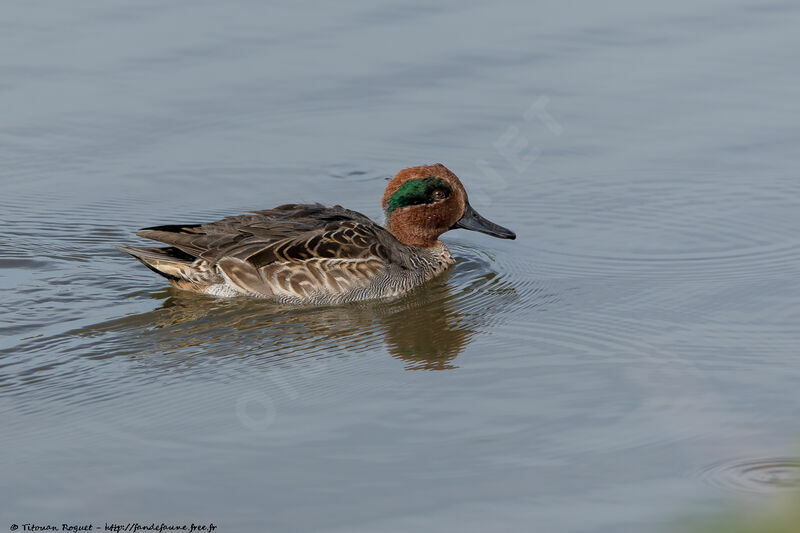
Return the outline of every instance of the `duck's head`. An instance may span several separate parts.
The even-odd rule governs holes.
[[[397,173],[387,186],[382,202],[386,214],[387,228],[399,241],[409,245],[424,247],[433,246],[441,234],[449,230],[460,228],[482,232],[499,238],[515,239],[516,235],[510,230],[491,222],[480,215],[469,204],[467,193],[457,176],[440,163],[436,165],[412,167],[404,169]]]

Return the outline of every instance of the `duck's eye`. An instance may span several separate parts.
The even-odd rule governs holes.
[[[442,189],[437,189],[435,190],[434,190],[432,195],[433,195],[434,200],[439,201],[444,199],[448,197],[448,192]]]

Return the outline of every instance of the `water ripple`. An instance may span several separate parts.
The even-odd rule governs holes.
[[[711,465],[700,472],[701,478],[711,485],[723,489],[744,492],[767,493],[790,490],[795,491],[800,490],[800,458],[794,457],[774,457],[775,458],[739,459],[719,462]]]
[[[735,282],[762,279],[766,276],[797,275],[800,271],[800,242],[794,230],[793,218],[800,203],[800,185],[795,178],[776,179],[759,188],[740,178],[676,172],[669,183],[654,179],[633,179],[629,176],[598,176],[539,183],[534,204],[524,205],[512,198],[506,207],[513,213],[525,210],[535,216],[537,266],[541,275],[566,277],[617,276],[643,279],[655,276],[678,282],[702,280],[729,281]],[[729,181],[724,188],[719,187],[720,179]],[[551,241],[549,235],[558,235],[559,241]]]

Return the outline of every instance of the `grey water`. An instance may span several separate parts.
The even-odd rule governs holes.
[[[3,2],[0,24],[0,475],[0,524],[215,523],[221,531],[479,531],[608,532],[659,530],[684,512],[719,507],[732,499],[757,498],[797,486],[800,400],[800,188],[798,160],[800,141],[800,4],[757,0],[645,2],[414,2],[269,5],[239,0],[228,2],[91,1],[78,3]],[[156,224],[201,222],[290,202],[341,204],[380,220],[384,180],[406,166],[442,162],[461,177],[478,212],[518,233],[516,242],[458,230],[443,236],[459,262],[446,274],[402,299],[328,308],[282,308],[261,301],[217,299],[181,293],[115,247],[140,243],[135,230]]]

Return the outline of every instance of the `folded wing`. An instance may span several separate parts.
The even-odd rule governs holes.
[[[239,216],[230,217],[208,224],[159,226],[142,230],[137,235],[166,244],[168,248],[128,248],[124,250],[179,285],[173,278],[183,276],[187,265],[204,272],[214,271],[223,278],[215,282],[227,282],[243,292],[264,296],[291,299],[310,299],[316,294],[337,295],[370,285],[390,265],[406,268],[402,254],[392,253],[394,237],[364,215],[338,206],[326,207],[319,204],[307,205],[292,204]]]

